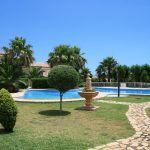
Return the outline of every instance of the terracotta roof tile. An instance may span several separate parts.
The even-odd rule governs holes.
[[[50,67],[48,63],[46,62],[33,62],[35,63],[31,64],[31,66],[36,67],[48,67],[49,68]]]

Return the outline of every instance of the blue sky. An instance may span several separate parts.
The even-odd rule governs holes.
[[[67,44],[71,46],[75,45],[81,48],[81,51],[84,52],[88,62],[87,66],[94,74],[95,70],[99,63],[104,58],[108,56],[112,56],[121,64],[131,65],[136,64],[143,64],[147,63],[150,64],[150,0],[42,0],[5,0],[0,2],[1,9],[0,10],[0,47],[8,45],[9,40],[14,38],[16,36],[21,36],[27,39],[27,42],[33,46],[34,54],[36,61],[46,61],[48,57],[48,53],[52,51],[54,47],[60,44]]]

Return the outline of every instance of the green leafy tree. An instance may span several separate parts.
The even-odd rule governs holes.
[[[130,68],[131,72],[131,81],[134,82],[140,82],[141,79],[139,78],[141,78],[142,68],[140,65],[135,65],[131,66],[131,70]]]
[[[143,71],[147,72],[146,75],[147,73],[146,77],[147,75],[146,80],[143,81],[146,82],[150,82],[150,65],[146,64],[144,65],[142,65],[142,73]]]
[[[63,94],[67,91],[76,87],[77,87],[77,86],[79,82],[79,75],[75,69],[73,67],[65,65],[60,65],[53,67],[49,74],[48,79],[49,77],[49,84],[60,92],[60,110],[62,110],[62,100]]]
[[[80,52],[80,48],[76,47],[77,46],[71,47],[67,45],[60,45],[56,47],[55,47],[53,52],[49,53],[49,57],[48,62],[49,63],[51,67],[58,65],[69,65],[75,68],[78,72],[84,68],[86,62],[87,62],[85,58],[82,56],[85,54]]]
[[[100,65],[97,67],[96,71],[99,78],[102,77],[104,78],[104,76],[106,80],[106,77],[109,83],[110,81],[110,80],[112,77],[113,70],[116,66],[117,65],[117,61],[112,57],[109,57],[105,58],[101,63],[100,61]]]
[[[113,78],[116,82],[117,80],[117,73],[119,73],[119,77],[121,82],[125,82],[129,81],[130,73],[130,68],[128,66],[124,65],[120,65],[116,67],[115,67],[113,71]]]
[[[147,71],[145,70],[143,70],[140,77],[142,79],[139,81],[144,82],[149,82],[150,80],[150,76],[149,76]]]

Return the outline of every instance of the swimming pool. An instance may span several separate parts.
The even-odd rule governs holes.
[[[48,90],[26,90],[24,94],[21,98],[26,99],[59,99],[60,96],[58,91],[56,90],[50,89]],[[64,92],[63,99],[72,99],[81,98],[78,93],[78,92],[82,90],[76,89],[72,89],[74,90],[69,90],[69,91],[65,93]]]
[[[150,89],[143,89],[129,88],[121,88],[120,91],[121,94],[129,94],[142,95],[146,95],[144,94],[149,95],[150,95]],[[101,92],[113,93],[117,93],[118,91],[118,89],[116,88],[104,88],[98,87],[97,86],[96,91]]]
[[[21,98],[24,99],[45,99],[43,100],[50,99],[59,99],[59,92],[56,90],[51,89],[47,90],[36,90],[28,89],[30,90],[26,90],[24,94]],[[120,89],[120,93],[123,94],[129,94],[142,95],[146,95],[144,94],[150,95],[150,89],[133,89],[135,88],[131,89],[132,88],[128,89],[126,88],[124,89]],[[63,99],[77,99],[82,98],[77,94],[83,89],[72,89],[74,90],[70,90],[64,94]],[[118,92],[117,88],[107,88],[95,87],[96,91],[101,92],[111,93],[116,94]]]

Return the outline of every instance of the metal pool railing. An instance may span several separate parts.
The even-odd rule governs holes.
[[[122,87],[126,87],[139,88],[150,88],[150,83],[138,82],[120,82],[120,86]],[[118,83],[116,82],[92,82],[92,86],[99,87],[117,87],[118,85]]]

